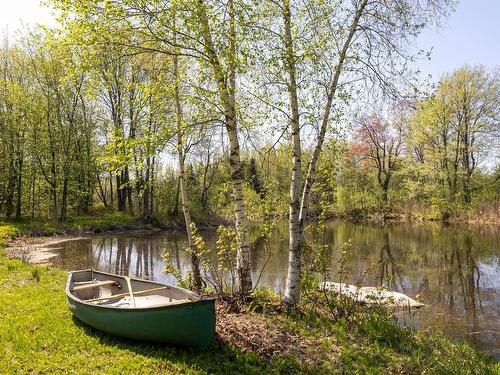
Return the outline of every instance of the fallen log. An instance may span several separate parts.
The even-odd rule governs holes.
[[[402,293],[388,290],[382,287],[360,287],[343,283],[328,282],[324,282],[319,286],[323,290],[329,291],[344,295],[349,298],[357,302],[368,304],[380,304],[390,307],[411,308],[415,308],[417,309],[425,306],[425,304],[415,300]]]

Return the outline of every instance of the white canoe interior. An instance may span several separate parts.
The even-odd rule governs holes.
[[[200,296],[193,292],[180,288],[163,284],[95,271],[94,270],[72,271],[69,283],[69,291],[76,298],[86,303],[103,306],[118,308],[149,308],[181,304],[199,300]]]
[[[342,294],[355,301],[368,304],[381,304],[389,307],[412,308],[420,308],[426,305],[402,293],[388,290],[382,287],[360,287],[353,285],[343,283],[325,282],[320,285],[321,289],[337,293]]]

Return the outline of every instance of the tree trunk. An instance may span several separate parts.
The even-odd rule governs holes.
[[[18,166],[17,187],[17,195],[16,212],[15,217],[16,219],[20,219],[22,214],[22,173],[23,161],[21,156],[18,161]]]
[[[117,203],[118,211],[123,212],[125,211],[125,206],[123,197],[122,180],[123,171],[120,171],[120,172],[116,174],[116,189]]]
[[[61,207],[60,222],[62,223],[66,222],[67,218],[67,206],[68,186],[68,179],[67,175],[64,179],[63,184],[62,198]]]
[[[110,192],[110,204],[112,208],[114,205],[114,198],[113,187],[113,183],[112,172],[109,172],[109,176]]]
[[[149,155],[146,159],[146,168],[144,181],[143,202],[143,217],[148,219],[151,215],[150,200],[150,173],[151,165],[150,158]]]
[[[241,164],[240,149],[238,137],[237,123],[235,103],[235,71],[234,66],[236,58],[234,48],[235,41],[234,36],[234,27],[231,27],[230,45],[231,53],[233,54],[231,64],[232,68],[227,81],[224,70],[218,57],[212,37],[205,5],[204,0],[196,1],[201,33],[204,41],[205,51],[209,59],[217,89],[224,113],[225,123],[230,145],[230,159],[231,179],[233,187],[233,193],[235,217],[235,222],[238,246],[237,251],[237,262],[236,269],[241,292],[244,296],[252,290],[252,282],[250,268],[250,251],[248,227],[245,210],[243,187],[243,173]],[[234,24],[234,14],[229,14],[230,22]],[[230,8],[234,7],[233,1],[230,1]]]
[[[106,191],[102,184],[99,172],[97,172],[96,176],[98,184],[99,189],[98,196],[101,200],[105,208],[109,207],[108,206],[107,200],[106,197]]]
[[[125,195],[126,193],[125,199],[128,203],[128,210],[131,215],[135,214],[134,213],[133,203],[132,196],[132,187],[130,183],[129,167],[127,166],[125,167],[125,171],[126,189],[124,193]]]
[[[283,8],[285,55],[286,60],[284,65],[288,76],[288,89],[290,100],[290,127],[292,138],[292,170],[290,190],[289,221],[289,254],[287,278],[283,301],[288,304],[295,305],[299,303],[300,299],[301,250],[302,239],[300,225],[300,195],[302,184],[301,161],[301,149],[299,107],[297,90],[295,58],[293,47],[293,42],[291,29],[292,19],[289,0],[284,0]]]
[[[300,302],[301,246],[303,239],[304,221],[307,217],[308,213],[310,192],[315,178],[317,165],[324,141],[333,102],[347,52],[358,26],[361,17],[367,4],[367,0],[362,0],[357,10],[342,48],[332,81],[329,88],[323,117],[316,144],[312,156],[303,188],[301,199],[298,198],[302,184],[300,152],[300,130],[298,114],[298,108],[295,66],[294,67],[293,41],[291,33],[291,14],[289,0],[284,0],[284,39],[287,63],[285,65],[289,78],[289,90],[291,106],[292,145],[293,149],[292,160],[293,165],[290,198],[289,229],[290,233],[289,246],[289,260],[284,302],[288,304],[295,305]]]
[[[186,230],[188,241],[188,245],[191,251],[191,258],[193,277],[193,286],[196,291],[201,291],[202,287],[202,283],[197,252],[193,239],[192,224],[190,213],[190,203],[187,188],[185,181],[184,146],[183,139],[182,109],[180,100],[178,55],[174,55],[174,92],[176,108],[177,138],[178,165],[179,169],[179,184],[182,203],[182,207],[185,220]]]
[[[56,221],[57,221],[58,206],[57,201],[57,190],[55,184],[55,183],[51,186],[52,204],[52,211],[51,215],[53,220]]]
[[[37,179],[36,174],[34,171],[35,168],[32,167],[31,169],[32,173],[31,190],[31,218],[34,218],[35,216],[35,208],[36,202],[35,204],[36,188],[36,183]]]
[[[6,196],[6,214],[5,214],[7,219],[11,219],[12,216],[14,211],[14,190],[15,192],[17,178],[15,173],[15,169],[13,164],[13,160],[11,160],[9,171],[8,184],[7,183]]]
[[[312,157],[309,163],[308,170],[302,194],[300,218],[301,227],[301,232],[303,232],[303,222],[307,217],[308,213],[310,193],[314,180],[318,161],[323,145],[330,116],[333,100],[335,96],[340,76],[347,53],[355,33],[358,27],[359,21],[369,0],[362,0],[357,10],[349,31],[348,36],[344,43],[341,52],[340,50],[339,60],[335,68],[334,76],[328,91],[327,101],[325,107],[322,121],[315,148],[314,148]]]
[[[150,193],[149,191],[150,197],[150,203],[149,201],[150,207],[150,215],[153,215],[155,211],[154,208],[155,188],[155,157],[152,157],[151,162],[150,183]]]

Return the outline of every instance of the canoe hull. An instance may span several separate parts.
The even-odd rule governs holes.
[[[70,309],[76,318],[95,329],[120,337],[136,340],[194,347],[201,349],[207,348],[214,339],[216,318],[215,313],[215,301],[211,299],[205,299],[177,305],[146,308],[125,309],[104,307],[83,302],[74,297],[71,293],[67,293],[67,301]]]

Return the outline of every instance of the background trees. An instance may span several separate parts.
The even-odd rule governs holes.
[[[384,204],[388,204],[388,192],[392,177],[397,167],[398,160],[403,150],[403,123],[389,123],[387,119],[374,115],[358,119],[358,127],[355,134],[357,152],[363,157],[364,161],[370,162],[376,171],[378,185],[382,192],[382,200]]]
[[[409,214],[416,211],[423,216],[447,216],[486,201],[498,202],[498,179],[491,174],[495,168],[498,138],[499,74],[480,67],[465,67],[443,78],[437,89],[423,98],[409,97],[405,88],[415,83],[408,64],[415,58],[409,44],[427,22],[446,13],[446,1],[404,1],[276,2],[230,1],[224,4],[210,1],[119,1],[109,2],[52,0],[61,13],[61,30],[35,33],[11,45],[5,41],[1,51],[0,120],[0,211],[4,218],[43,217],[61,221],[97,208],[116,209],[145,219],[176,220],[183,214],[188,232],[191,222],[211,220],[214,216],[233,217],[238,241],[237,272],[243,294],[252,289],[248,218],[259,220],[271,205],[276,216],[288,215],[290,264],[285,300],[293,305],[300,300],[301,248],[305,221],[326,209],[333,215]],[[354,111],[360,103],[367,104],[376,110]]]
[[[499,86],[498,71],[488,72],[482,67],[464,67],[444,77],[433,95],[419,104],[412,120],[411,133],[411,143],[418,156],[419,161],[425,165],[432,165],[435,169],[435,179],[440,187],[441,197],[451,202],[466,205],[471,203],[473,191],[479,187],[474,186],[473,177],[479,165],[489,164],[490,169],[494,162],[494,155],[487,155],[496,148],[499,134],[499,122],[498,113],[500,93]]]

